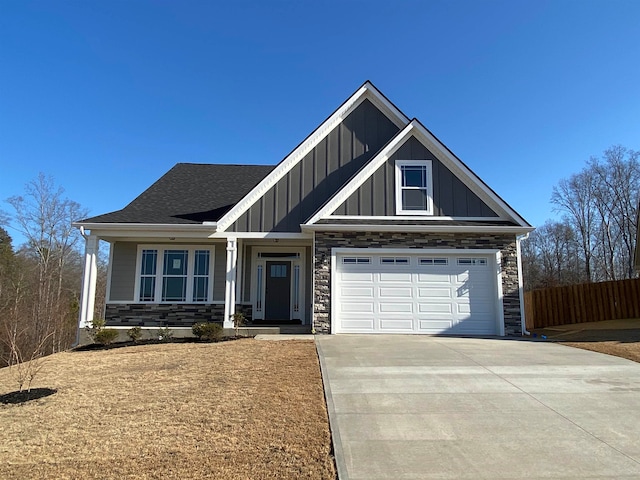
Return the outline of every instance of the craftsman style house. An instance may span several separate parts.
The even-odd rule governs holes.
[[[368,81],[275,167],[260,165],[178,164],[122,210],[76,222],[87,238],[80,320],[81,328],[92,321],[96,283],[96,250],[99,239],[110,244],[105,320],[112,327],[189,327],[197,321],[217,321],[230,329],[234,312],[243,312],[254,324],[296,321],[318,333],[391,333],[489,335],[520,335],[523,330],[522,280],[519,241],[533,228],[416,119],[409,119]]]

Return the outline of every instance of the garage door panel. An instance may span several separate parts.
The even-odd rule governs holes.
[[[452,299],[452,293],[451,288],[444,287],[442,288],[418,288],[418,298],[422,300],[423,299]]]
[[[431,272],[429,273],[417,273],[417,280],[419,284],[430,284],[441,285],[444,283],[450,283],[450,277],[448,273],[444,272]]]
[[[458,263],[458,258],[465,259],[464,255],[449,254],[437,255],[448,259],[447,264],[433,265],[418,260],[426,255],[416,252],[406,253],[410,263],[398,264],[381,264],[380,260],[384,255],[377,254],[374,249],[362,249],[371,261],[365,264],[343,264],[339,260],[336,273],[338,302],[335,311],[338,332],[365,333],[413,333],[432,334],[443,333],[477,335],[495,334],[497,330],[496,312],[497,304],[497,294],[495,282],[495,273],[490,256],[473,254],[474,260],[485,258],[485,264],[480,260],[476,264]]]
[[[453,305],[450,303],[418,303],[418,313],[430,313],[443,314],[441,313],[449,314],[453,313]]]
[[[420,318],[418,321],[418,328],[426,333],[441,333],[452,329],[453,323],[451,320],[436,319]]]
[[[406,313],[410,314],[413,313],[413,303],[399,303],[379,302],[379,309],[380,313]]]
[[[396,318],[380,317],[380,331],[405,331],[410,332],[414,330],[413,320],[405,318]]]
[[[380,272],[379,275],[379,279],[381,283],[388,282],[395,282],[412,283],[411,272],[401,273],[394,273]]]
[[[378,290],[378,294],[379,298],[413,298],[412,287],[408,287],[380,287]]]

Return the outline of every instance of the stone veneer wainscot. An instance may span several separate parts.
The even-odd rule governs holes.
[[[313,325],[317,333],[331,333],[330,309],[331,281],[331,248],[399,248],[403,247],[411,249],[438,248],[449,249],[499,249],[501,253],[501,270],[505,335],[516,336],[522,335],[516,245],[516,238],[512,235],[488,234],[406,233],[396,232],[315,232],[314,279],[315,285],[313,315]]]

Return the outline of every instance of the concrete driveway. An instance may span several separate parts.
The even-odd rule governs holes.
[[[373,479],[640,479],[640,364],[614,357],[555,344],[515,340],[430,337],[420,336],[336,335],[316,337],[324,380],[339,476],[341,480]]]

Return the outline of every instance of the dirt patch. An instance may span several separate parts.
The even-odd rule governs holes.
[[[167,479],[222,478],[229,479],[265,479],[290,478],[335,479],[328,424],[318,360],[313,341],[264,342],[248,339],[214,344],[178,344],[150,345],[108,350],[56,354],[50,357],[36,380],[37,387],[56,388],[57,394],[20,404],[0,405],[1,440],[0,445],[0,479],[38,478]],[[11,386],[11,376],[6,368],[0,371],[0,386]]]
[[[640,319],[629,319],[566,325],[532,330],[532,334],[534,334],[539,338],[546,336],[547,340],[562,343],[566,345],[621,357],[640,362]]]

